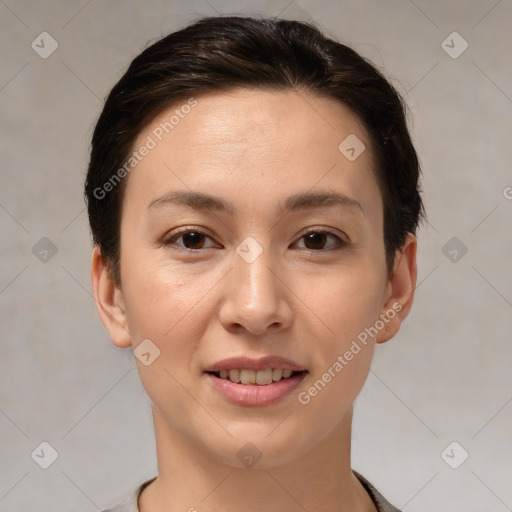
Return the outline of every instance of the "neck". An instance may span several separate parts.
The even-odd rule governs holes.
[[[216,511],[235,512],[242,510],[249,512],[257,511],[276,512],[284,510],[295,512],[311,511],[320,512],[375,512],[375,508],[369,496],[351,470],[350,461],[350,448],[352,413],[351,408],[334,431],[307,452],[287,463],[258,469],[258,464],[251,468],[239,468],[226,463],[191,441],[185,434],[171,429],[157,408],[153,406],[158,466],[158,477],[144,489],[139,499],[139,512],[184,512],[212,512]]]

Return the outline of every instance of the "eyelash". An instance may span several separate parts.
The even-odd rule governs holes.
[[[192,249],[178,245],[174,243],[176,240],[189,233],[196,233],[209,238],[212,238],[209,233],[201,229],[188,227],[175,232],[169,237],[162,241],[163,246],[179,250],[183,250],[194,253],[203,250],[203,248],[197,249]],[[319,229],[313,229],[302,234],[299,240],[310,234],[323,234],[332,236],[338,240],[338,245],[327,249],[311,249],[303,248],[309,253],[318,253],[341,249],[349,245],[349,242],[341,238],[333,232]],[[209,249],[210,247],[205,248]]]

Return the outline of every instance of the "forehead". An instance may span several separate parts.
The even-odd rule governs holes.
[[[307,92],[239,89],[199,96],[192,101],[186,99],[161,113],[141,131],[134,146],[135,152],[145,145],[151,148],[130,173],[125,198],[143,208],[157,196],[175,188],[217,193],[226,197],[239,197],[245,205],[255,206],[256,202],[270,204],[273,198],[313,188],[318,184],[325,188],[341,187],[346,195],[379,205],[380,196],[374,173],[374,162],[369,139],[363,124],[346,106],[330,98],[319,97]],[[356,159],[347,159],[345,140],[352,146],[359,141],[366,147]]]
[[[269,91],[243,88],[204,94],[196,98],[185,99],[159,114],[140,134],[137,143],[141,143],[147,134],[151,134],[157,143],[164,143],[177,149],[184,144],[191,149],[198,149],[210,145],[220,146],[229,144],[235,153],[238,145],[240,150],[248,149],[250,145],[256,148],[266,143],[265,149],[271,150],[274,145],[276,150],[281,152],[286,149],[279,142],[286,140],[290,143],[295,142],[304,142],[304,137],[317,144],[305,148],[308,152],[325,151],[327,144],[318,144],[327,137],[326,143],[331,142],[331,150],[337,150],[338,142],[342,135],[354,134],[363,139],[367,139],[366,131],[362,122],[347,106],[331,98],[317,96],[308,91]]]

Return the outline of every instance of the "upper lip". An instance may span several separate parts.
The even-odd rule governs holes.
[[[239,357],[234,357],[221,360],[205,368],[205,372],[219,372],[220,370],[243,369],[248,369],[256,371],[270,369],[268,368],[288,369],[294,371],[304,371],[305,368],[286,358],[272,355],[259,358]]]

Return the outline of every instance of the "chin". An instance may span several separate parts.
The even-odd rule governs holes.
[[[228,438],[224,437],[219,444],[215,443],[205,446],[213,455],[227,465],[237,468],[260,470],[270,469],[292,463],[313,447],[315,443],[313,435],[308,439],[304,431],[285,429],[280,426],[276,429],[277,423],[262,429],[260,424],[256,429],[240,427],[236,435]],[[213,442],[210,438],[209,443]]]

